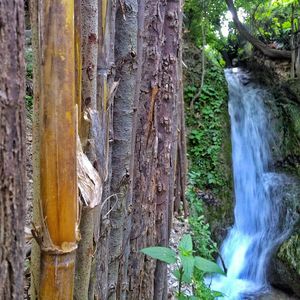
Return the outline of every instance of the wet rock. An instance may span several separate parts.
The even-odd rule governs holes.
[[[291,296],[281,291],[274,289],[272,289],[272,291],[266,294],[262,295],[255,299],[260,300],[295,300],[300,299],[294,296]]]

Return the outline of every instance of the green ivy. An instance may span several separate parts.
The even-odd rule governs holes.
[[[187,110],[187,127],[189,128],[188,141],[188,155],[191,166],[190,171],[190,178],[193,182],[193,186],[203,189],[209,189],[218,194],[226,184],[224,180],[223,165],[221,157],[223,135],[224,119],[222,113],[226,104],[227,95],[224,86],[224,76],[222,68],[218,66],[211,66],[207,72],[205,82],[199,98],[196,98],[192,106],[191,102],[198,91],[196,87],[187,85],[185,88],[185,99]]]
[[[207,216],[205,216],[204,205],[198,195],[199,191],[210,191],[217,197],[223,198],[229,186],[224,165],[224,141],[228,135],[224,135],[225,131],[228,130],[226,121],[227,115],[227,85],[225,80],[223,68],[217,63],[209,59],[203,87],[199,98],[194,98],[199,92],[199,86],[190,85],[186,85],[184,92],[186,111],[186,123],[188,131],[187,139],[188,143],[189,175],[189,182],[187,190],[187,196],[190,206],[190,211],[189,222],[193,238],[194,250],[196,254],[209,260],[213,260],[216,256],[218,252],[216,243],[212,240],[210,228]],[[198,270],[194,274],[196,284],[194,288],[197,299],[212,300],[221,296],[218,293],[210,290],[204,283],[204,273]]]
[[[25,52],[26,71],[26,84],[30,82],[32,82],[33,76],[33,55],[32,50],[31,48],[27,48]],[[25,102],[25,106],[27,111],[30,117],[32,115],[33,105],[33,96],[32,94],[28,92],[27,87],[26,89]]]

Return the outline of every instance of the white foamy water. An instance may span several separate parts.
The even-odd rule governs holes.
[[[273,144],[273,137],[268,110],[265,106],[264,99],[266,92],[254,84],[250,83],[245,73],[238,69],[230,69],[225,71],[229,89],[229,111],[231,122],[232,156],[234,178],[235,206],[234,214],[235,222],[221,248],[222,257],[228,270],[227,277],[221,276],[216,276],[209,280],[212,289],[224,293],[227,300],[254,299],[248,295],[269,289],[266,273],[271,256],[274,250],[287,234],[287,230],[281,225],[279,221],[282,198],[281,188],[287,179],[285,175],[278,174],[270,172],[270,166],[272,162],[271,148]]]

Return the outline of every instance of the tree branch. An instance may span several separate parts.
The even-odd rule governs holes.
[[[275,59],[291,59],[291,51],[285,50],[272,49],[267,45],[249,33],[246,27],[239,20],[236,8],[234,7],[233,0],[225,0],[229,10],[232,14],[234,23],[242,37],[252,44],[255,48],[259,50],[265,55],[270,58]]]

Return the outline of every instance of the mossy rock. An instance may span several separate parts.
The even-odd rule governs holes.
[[[299,234],[295,233],[287,241],[282,244],[272,262],[271,271],[269,274],[270,276],[270,282],[275,286],[281,289],[285,290],[298,296],[300,296],[300,238]]]
[[[295,234],[291,236],[291,238],[282,245],[279,250],[277,256],[284,264],[291,268],[295,271],[295,275],[299,277],[300,279],[300,238],[299,234]]]

